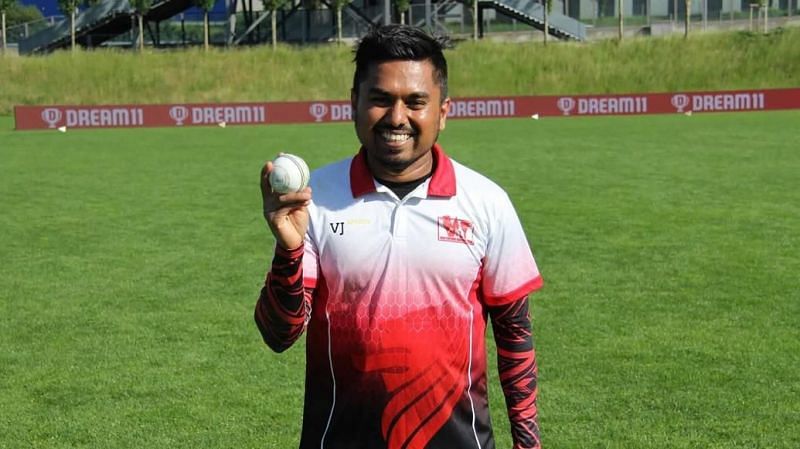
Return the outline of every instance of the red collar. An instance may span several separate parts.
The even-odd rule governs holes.
[[[434,162],[435,170],[431,177],[428,189],[428,196],[451,197],[456,194],[456,185],[454,169],[452,163],[437,142],[431,149]],[[350,169],[350,179],[351,191],[354,198],[376,191],[374,179],[368,167],[366,159],[366,150],[362,147],[357,155],[352,159]]]

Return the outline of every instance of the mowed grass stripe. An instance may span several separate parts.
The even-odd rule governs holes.
[[[452,157],[490,176],[509,191],[528,234],[547,283],[532,303],[541,377],[540,409],[544,441],[549,448],[794,448],[800,446],[798,293],[800,202],[797,186],[800,161],[792,126],[800,120],[798,112],[604,118],[450,121],[440,140]],[[10,119],[0,119],[0,300],[0,379],[0,447],[250,447],[283,449],[297,446],[301,421],[304,343],[279,356],[262,346],[251,313],[274,244],[261,218],[257,179],[261,164],[281,150],[300,154],[314,168],[353,154],[357,144],[350,124],[14,133]],[[492,369],[490,390],[499,447],[511,447],[502,395]]]

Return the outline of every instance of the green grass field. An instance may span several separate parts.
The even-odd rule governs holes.
[[[800,448],[800,193],[799,112],[524,120],[450,121],[440,140],[454,158],[485,173],[510,191],[547,283],[532,303],[541,377],[540,413],[545,449]],[[313,167],[351,155],[357,146],[350,124],[51,132],[15,132],[10,118],[0,120],[0,448],[253,448],[290,449],[297,446],[301,419],[304,343],[278,356],[264,347],[251,317],[254,304],[274,245],[261,216],[257,176],[262,163],[280,150],[301,153]],[[490,369],[498,449],[511,447],[496,376]]]

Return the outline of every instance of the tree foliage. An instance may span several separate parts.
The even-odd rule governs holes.
[[[337,42],[341,44],[342,38],[342,11],[345,6],[354,0],[331,0],[331,3],[334,8],[336,14]]]
[[[287,0],[262,0],[262,2],[264,9],[271,11],[275,11],[281,9],[287,2]]]
[[[129,0],[131,5],[139,14],[143,15],[147,13],[152,6],[154,0]]]
[[[277,47],[277,17],[276,12],[287,4],[287,0],[262,0],[262,3],[265,9],[270,11],[271,15],[271,43],[273,50]]]
[[[31,22],[43,19],[43,16],[40,10],[36,6],[30,5],[23,5],[14,0],[10,0],[10,6],[5,10],[6,16],[6,22],[9,27],[27,22]]]
[[[395,0],[395,4],[398,12],[400,16],[401,23],[405,23],[404,17],[405,13],[409,10],[411,5],[411,1],[409,0]]]
[[[7,41],[6,18],[6,10],[10,9],[12,0],[0,0],[0,19],[2,22],[0,29],[0,42],[2,45],[0,49],[4,54],[7,47]]]
[[[685,9],[684,32],[684,38],[688,40],[690,30],[691,10],[691,0],[684,0]]]
[[[16,0],[0,0],[0,12],[2,12],[7,13],[16,2]]]
[[[210,31],[209,28],[209,12],[214,6],[217,0],[192,0],[193,4],[203,10],[204,14],[204,18],[203,22],[204,26],[203,30],[204,44],[204,48],[207,52],[209,48]]]
[[[71,43],[70,47],[73,51],[76,46],[76,40],[75,17],[78,7],[80,0],[58,0],[59,7],[66,17],[67,15],[70,25],[70,38]]]
[[[544,7],[544,24],[543,41],[546,46],[548,41],[549,27],[550,29],[549,22],[549,15],[552,11],[553,5],[553,0],[542,0]]]
[[[65,16],[71,16],[77,9],[81,2],[80,0],[58,0],[58,4],[59,8]]]
[[[193,0],[193,4],[205,12],[209,12],[214,6],[216,2],[216,0]]]
[[[152,6],[154,0],[129,0],[132,7],[136,10],[137,14],[138,29],[139,41],[139,50],[142,51],[144,47],[144,41],[143,18],[144,16],[149,10]]]

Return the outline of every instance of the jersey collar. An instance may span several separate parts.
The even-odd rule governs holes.
[[[456,193],[456,189],[455,172],[451,160],[444,152],[438,142],[431,149],[434,160],[435,170],[429,181],[428,190],[428,196],[447,197],[453,197]],[[366,150],[362,147],[357,155],[352,159],[350,169],[350,181],[351,191],[354,198],[370,193],[376,192],[376,183],[372,175],[369,170],[366,159]]]

